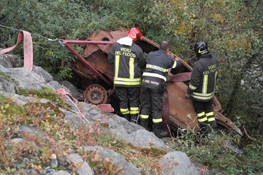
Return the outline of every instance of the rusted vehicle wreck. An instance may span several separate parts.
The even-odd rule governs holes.
[[[118,100],[116,96],[114,97],[114,88],[112,84],[114,75],[113,70],[113,65],[108,63],[107,59],[107,55],[109,52],[113,43],[114,43],[119,39],[127,35],[128,31],[125,29],[120,29],[122,30],[109,32],[105,31],[100,31],[93,34],[88,40],[93,42],[86,44],[84,49],[85,61],[81,58],[76,61],[73,69],[79,76],[83,80],[82,87],[85,91],[83,95],[84,100],[97,105],[105,103],[111,103],[115,109],[115,112],[118,113],[118,107],[114,106],[113,102]],[[166,130],[177,131],[178,127],[190,131],[197,131],[199,128],[198,120],[192,104],[192,100],[189,100],[184,97],[187,89],[187,86],[191,77],[192,67],[183,60],[171,52],[169,53],[174,59],[182,61],[183,67],[177,70],[173,70],[170,72],[174,75],[169,76],[169,80],[167,83],[167,93],[164,93],[163,120],[163,127]],[[237,134],[243,135],[239,128],[229,119],[225,117],[220,103],[214,95],[213,102],[213,108],[218,125],[231,131]],[[143,41],[140,41],[139,45],[145,53],[148,53],[159,49],[159,44],[143,36]],[[69,50],[70,46],[67,44],[74,44],[68,41],[63,42]],[[78,52],[74,54],[80,58]],[[112,96],[113,100],[109,101]],[[106,42],[110,44],[105,44]]]

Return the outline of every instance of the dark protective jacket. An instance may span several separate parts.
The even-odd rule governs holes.
[[[149,53],[147,56],[147,61],[146,68],[143,74],[143,79],[148,80],[155,81],[159,83],[162,83],[167,81],[168,69],[170,68],[174,68],[178,67],[182,65],[181,61],[175,61],[171,56],[166,54],[166,52],[162,50],[157,50],[159,51],[154,51]]]
[[[115,86],[126,87],[139,87],[141,82],[141,68],[144,68],[146,64],[146,58],[141,48],[136,44],[134,42],[131,38],[127,37],[125,37],[117,41],[117,43],[113,44],[113,45],[108,55],[108,59],[109,63],[113,63],[114,65],[114,84]]]
[[[201,56],[199,60],[194,64],[190,82],[189,86],[187,90],[188,95],[190,93],[193,100],[206,102],[212,100],[214,93],[216,85],[216,81],[218,73],[218,68],[219,64],[217,59],[210,53],[207,54],[202,56]]]

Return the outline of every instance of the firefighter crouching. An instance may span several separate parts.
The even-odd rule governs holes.
[[[152,129],[154,134],[159,138],[168,137],[169,133],[164,131],[161,129],[162,125],[162,119],[163,97],[163,93],[166,89],[166,84],[163,82],[167,82],[168,68],[175,68],[180,66],[183,64],[179,61],[175,61],[170,55],[167,55],[170,47],[168,41],[163,41],[160,45],[160,50],[151,52],[147,55],[147,62],[145,72],[144,70],[141,86],[142,86],[141,101],[140,123],[138,123],[146,129],[148,129],[148,120],[151,108],[152,106],[152,123],[153,121]]]
[[[191,97],[193,101],[193,106],[196,112],[201,129],[205,134],[211,133],[211,129],[216,130],[217,125],[212,107],[213,98],[216,85],[216,81],[218,73],[218,68],[219,64],[218,61],[208,50],[207,43],[200,41],[195,44],[194,48],[198,61],[194,64],[190,83],[185,96],[188,100]]]
[[[134,42],[138,40],[142,40],[142,36],[140,30],[137,28],[131,28],[128,33],[126,37],[119,39],[112,47],[108,55],[108,59],[109,63],[114,63],[114,82],[115,90],[116,94],[120,101],[120,110],[124,118],[135,123],[136,123],[139,110],[139,101],[141,78],[141,68],[144,68],[146,64],[146,58],[142,50],[136,43]]]

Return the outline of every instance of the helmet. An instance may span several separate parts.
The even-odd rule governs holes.
[[[134,40],[132,41],[137,41],[137,38],[139,38],[139,40],[142,40],[142,36],[140,30],[137,28],[131,28],[128,33],[127,36],[128,36]]]
[[[195,51],[197,57],[199,57],[204,54],[209,53],[208,48],[206,43],[202,41],[200,41],[196,43],[194,47],[194,51]]]

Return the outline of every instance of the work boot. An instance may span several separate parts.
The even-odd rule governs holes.
[[[201,124],[200,122],[200,129],[201,133],[205,135],[206,136],[211,133],[211,129],[210,125],[206,122],[202,122]]]
[[[128,114],[124,114],[123,117],[124,118],[129,121],[132,121],[130,119],[130,115]]]
[[[153,131],[153,132],[158,138],[169,137],[170,136],[168,132],[164,131],[161,129],[162,125],[162,122],[158,122],[160,123],[153,123],[152,127]]]
[[[211,131],[212,132],[216,132],[217,130],[217,124],[215,120],[210,122],[209,123]]]
[[[148,119],[144,119],[140,118],[140,125],[143,127],[147,130],[148,130]]]
[[[130,121],[134,123],[137,123],[137,120],[138,114],[131,114],[131,120]]]

